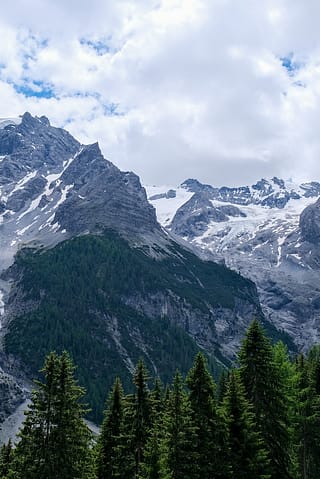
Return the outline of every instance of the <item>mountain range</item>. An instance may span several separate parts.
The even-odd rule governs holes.
[[[215,188],[193,179],[186,180],[178,187],[147,187],[149,199],[156,209],[158,218],[162,225],[177,236],[183,239],[208,258],[221,262],[255,282],[265,318],[276,327],[288,333],[299,349],[306,349],[320,340],[320,291],[319,278],[320,252],[319,248],[320,230],[320,183],[312,182],[297,184],[274,177],[268,180],[262,179],[252,186]]]
[[[0,340],[0,396],[2,418],[11,413],[29,394],[31,378],[35,376],[49,350],[67,349],[78,366],[77,374],[80,382],[88,390],[87,399],[92,409],[90,416],[96,423],[100,421],[106,395],[116,375],[120,376],[126,388],[130,389],[134,365],[141,356],[153,374],[159,376],[165,384],[177,367],[184,373],[190,368],[195,354],[200,348],[206,353],[212,371],[216,374],[233,360],[241,338],[254,317],[259,318],[274,338],[284,338],[293,351],[295,344],[263,314],[254,282],[231,269],[211,252],[199,255],[193,244],[198,235],[179,234],[179,226],[172,221],[159,223],[152,203],[163,200],[174,201],[175,208],[169,207],[176,217],[186,201],[176,200],[184,195],[185,200],[193,201],[198,182],[185,184],[180,189],[159,193],[161,197],[148,199],[138,177],[133,172],[122,172],[102,155],[98,144],[82,145],[66,131],[52,126],[46,117],[34,117],[27,112],[19,118],[0,120]],[[220,208],[220,214],[235,218],[244,218],[239,206],[226,205],[228,210]]]

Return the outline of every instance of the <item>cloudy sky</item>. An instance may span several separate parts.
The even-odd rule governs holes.
[[[0,23],[0,117],[16,116],[26,111],[38,116],[47,115],[54,126],[63,126],[85,144],[98,140],[105,155],[122,169],[136,171],[145,184],[178,184],[190,176],[215,185],[238,185],[253,182],[261,177],[279,176],[298,180],[311,179],[320,180],[320,38],[319,34],[320,0],[112,0],[14,0],[2,4]]]

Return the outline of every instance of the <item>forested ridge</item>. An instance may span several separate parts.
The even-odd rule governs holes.
[[[308,354],[290,358],[283,343],[272,344],[259,322],[255,319],[249,328],[241,346],[235,367],[223,372],[217,384],[209,371],[204,354],[198,353],[191,368],[185,378],[177,370],[170,385],[162,385],[158,378],[150,378],[143,360],[138,361],[133,377],[134,393],[126,394],[118,377],[114,383],[108,399],[99,437],[93,437],[83,420],[87,412],[83,400],[84,391],[74,379],[74,369],[68,353],[50,353],[47,357],[42,372],[42,381],[37,381],[30,406],[16,444],[10,442],[2,447],[0,455],[0,478],[5,479],[194,479],[318,479],[320,472],[320,346],[313,347]]]
[[[33,250],[29,248],[19,251],[15,262],[18,296],[34,307],[23,310],[18,304],[18,313],[10,323],[5,338],[5,351],[21,360],[29,376],[37,374],[47,354],[54,349],[58,354],[67,349],[77,366],[77,377],[86,390],[86,399],[91,407],[90,419],[100,423],[105,400],[105,388],[110,388],[116,376],[120,377],[126,391],[132,390],[131,371],[141,356],[150,371],[157,372],[164,383],[170,382],[176,367],[186,374],[198,349],[195,338],[188,334],[188,313],[194,316],[193,322],[200,323],[201,318],[208,318],[197,328],[215,332],[211,311],[214,307],[234,309],[235,298],[242,298],[260,312],[254,284],[237,273],[211,261],[203,261],[195,255],[175,243],[168,244],[169,251],[158,249],[152,257],[143,247],[133,247],[116,233],[109,230],[100,235],[86,235],[63,242],[48,250]],[[226,363],[217,343],[206,352],[210,371],[218,376],[221,362]],[[170,312],[160,310],[168,303],[172,304]],[[141,303],[147,304],[146,308],[141,307]],[[273,336],[279,333],[274,329]],[[128,369],[128,357],[131,362]]]

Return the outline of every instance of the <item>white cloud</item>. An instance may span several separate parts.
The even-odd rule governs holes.
[[[206,182],[235,184],[252,182],[261,176],[275,176],[320,179],[320,139],[316,129],[320,119],[320,46],[318,38],[318,23],[320,4],[314,0],[269,0],[265,2],[220,0],[120,0],[113,2],[92,1],[89,9],[86,1],[19,0],[3,5],[0,26],[1,37],[7,40],[0,45],[0,85],[1,117],[16,115],[26,110],[38,115],[46,114],[57,127],[67,125],[67,129],[83,142],[99,141],[106,156],[123,169],[130,169],[140,174],[144,182],[155,183],[179,182],[191,176]],[[53,89],[55,98],[27,97],[23,93],[39,90],[43,84]],[[300,67],[290,73],[282,64],[284,56]],[[116,105],[116,116],[107,112],[109,104]]]

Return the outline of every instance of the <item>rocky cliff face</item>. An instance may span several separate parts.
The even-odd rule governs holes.
[[[106,227],[132,235],[150,234],[160,230],[154,210],[147,201],[145,191],[141,186],[139,178],[131,172],[122,172],[102,156],[98,144],[86,146],[80,144],[64,130],[52,127],[46,117],[34,118],[26,112],[18,123],[2,122],[0,134],[0,237],[2,248],[0,255],[0,270],[8,266],[20,245],[34,241],[46,245],[55,244],[76,234],[101,231]]]

